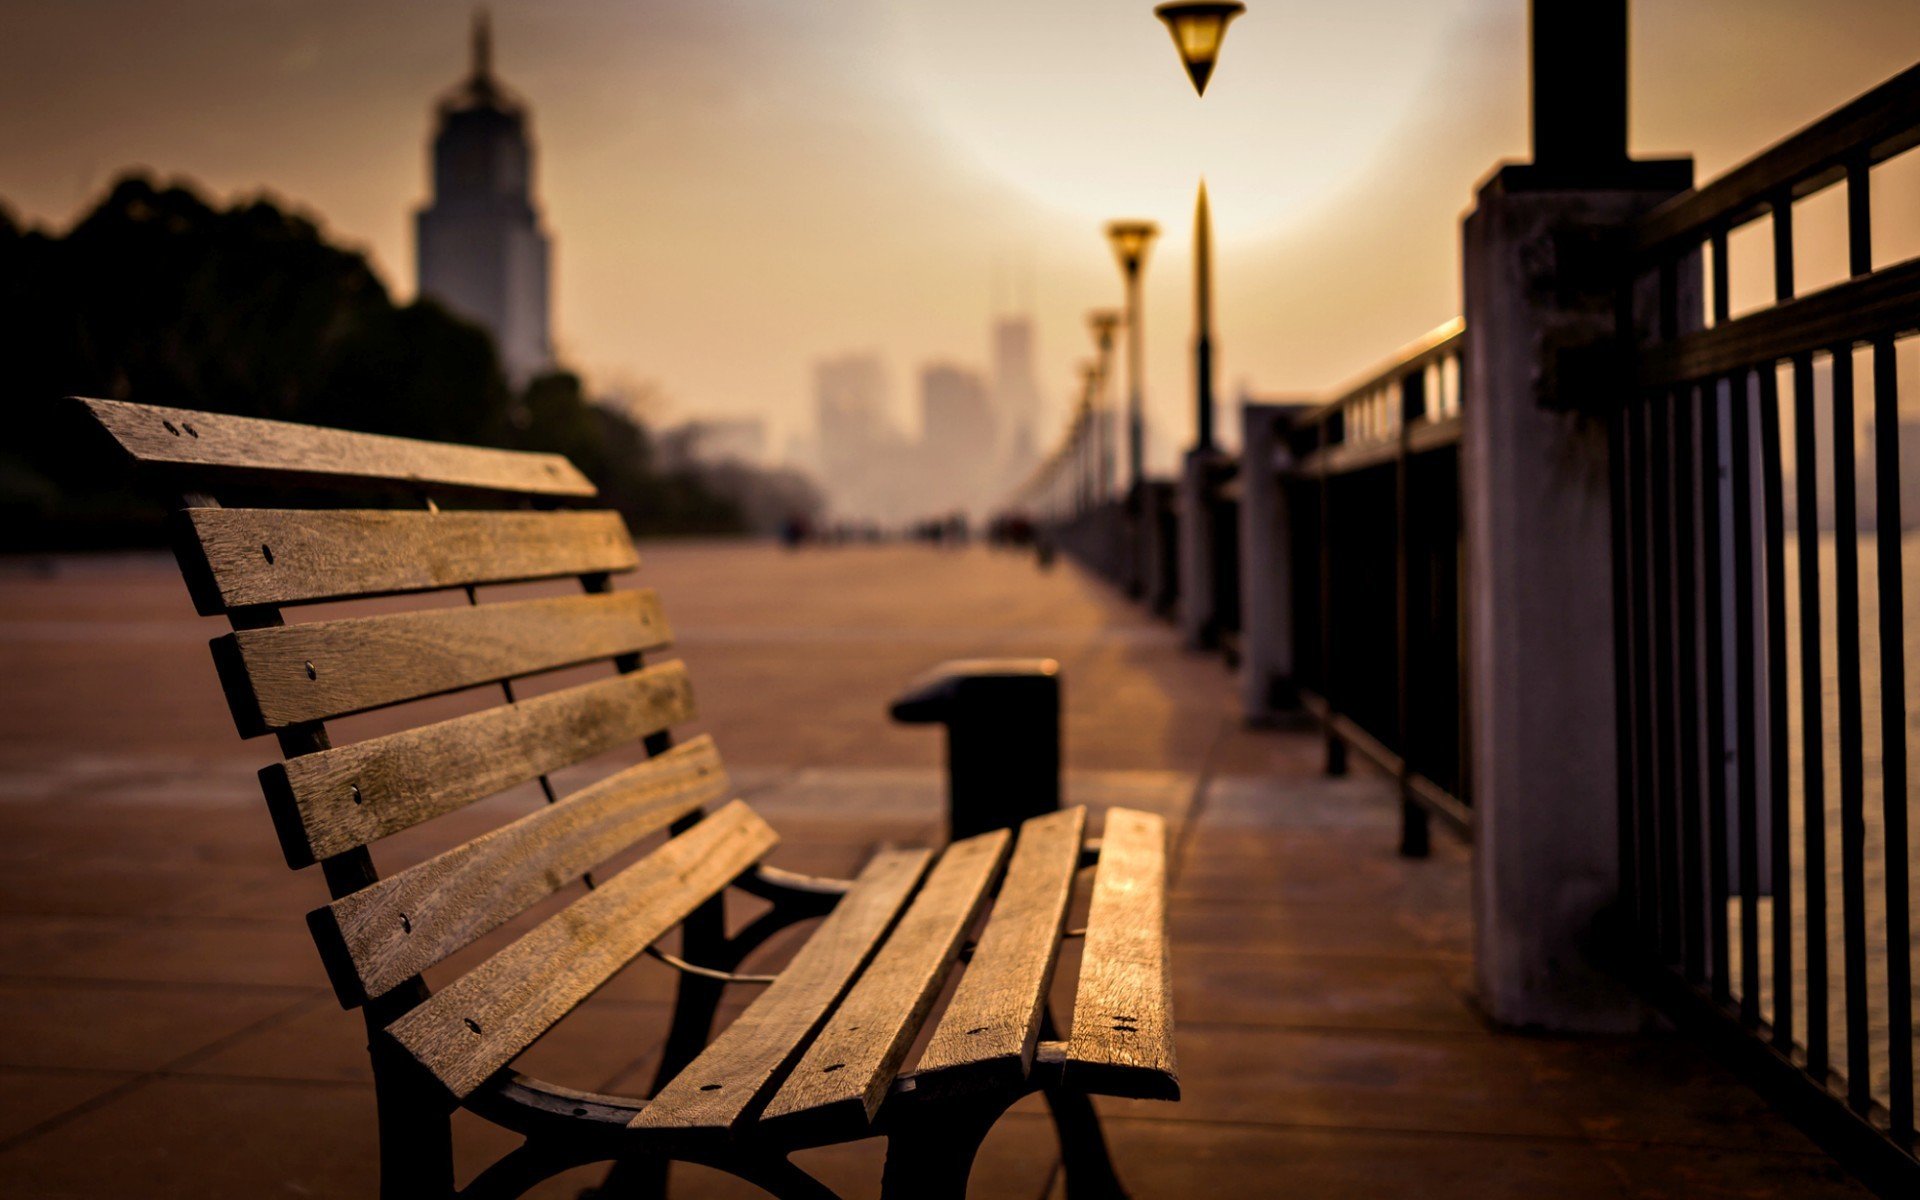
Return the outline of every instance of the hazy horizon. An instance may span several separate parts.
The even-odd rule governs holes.
[[[562,358],[602,389],[654,384],[672,400],[672,416],[765,414],[780,438],[811,428],[812,363],[862,349],[885,358],[896,417],[909,426],[915,375],[925,361],[987,365],[989,317],[1024,287],[1038,328],[1044,440],[1050,440],[1089,347],[1083,312],[1117,302],[1120,284],[1098,228],[1106,216],[1149,216],[1164,227],[1147,267],[1149,394],[1159,463],[1189,437],[1190,227],[1193,187],[1204,171],[1216,210],[1220,396],[1321,393],[1458,311],[1458,219],[1495,162],[1527,154],[1525,4],[1519,0],[1356,3],[1330,10],[1256,0],[1231,33],[1205,101],[1196,100],[1146,1],[889,6],[870,0],[801,7],[751,0],[491,5],[498,74],[531,104],[540,205],[555,242],[555,339]],[[466,72],[468,4],[101,0],[88,4],[10,3],[0,28],[0,199],[22,220],[63,228],[123,170],[137,165],[229,198],[265,191],[317,217],[333,239],[365,250],[397,297],[413,295],[412,213],[423,201],[433,100]],[[1711,1],[1634,7],[1633,151],[1644,156],[1690,152],[1706,179],[1920,58],[1912,0],[1855,0],[1818,6]]]

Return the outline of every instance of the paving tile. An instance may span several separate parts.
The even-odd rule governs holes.
[[[147,922],[106,917],[0,917],[0,975],[18,977],[219,984],[317,989],[327,987],[324,971],[303,920],[293,915],[284,920]]]
[[[0,1067],[0,1145],[133,1079],[134,1075],[121,1072],[80,1070],[31,1070]]]
[[[0,1194],[47,1200],[99,1200],[106,1197],[138,1196],[145,1200],[218,1200],[278,1196],[358,1197],[375,1195],[377,1174],[375,1118],[371,1088],[174,1078],[153,1079],[32,1139],[0,1151]]]
[[[151,1071],[311,1000],[316,993],[276,989],[266,990],[0,980],[0,1065],[11,1067],[53,1067],[124,1071]]]
[[[1263,945],[1235,950],[1180,947],[1176,950],[1175,1010],[1181,1021],[1246,1023],[1287,1027],[1339,1027],[1476,1033],[1485,1027],[1465,997],[1454,990],[1437,964],[1419,957],[1374,957],[1276,953]]]
[[[1174,1121],[1202,1121],[1544,1137],[1572,1137],[1578,1132],[1568,1117],[1544,1104],[1531,1076],[1532,1057],[1524,1044],[1489,1034],[1416,1034],[1369,1031],[1302,1031],[1236,1026],[1212,1026],[1182,1021],[1176,1045],[1183,1096],[1179,1103],[1101,1100],[1102,1108],[1119,1116]]]
[[[1598,1148],[1611,1171],[1635,1200],[1869,1200],[1872,1194],[1828,1156],[1817,1152],[1796,1154],[1749,1150],[1699,1149],[1636,1145],[1609,1145]]]
[[[1558,1108],[1569,1113],[1579,1129],[1593,1138],[1657,1144],[1817,1153],[1815,1145],[1781,1117],[1759,1095],[1677,1035],[1638,1038],[1515,1039],[1533,1050],[1531,1073],[1537,1087]]]
[[[1423,914],[1381,904],[1347,905],[1306,901],[1250,901],[1211,897],[1175,896],[1169,905],[1169,925],[1176,953],[1183,956],[1190,949],[1255,949],[1285,953],[1461,959],[1467,955],[1470,930],[1465,913]]]
[[[1630,1195],[1597,1149],[1577,1142],[1543,1139],[1405,1134],[1349,1130],[1277,1129],[1251,1126],[1126,1120],[1111,1122],[1108,1133],[1117,1172],[1135,1200],[1209,1197],[1218,1200],[1352,1200],[1357,1197],[1416,1197],[1425,1200],[1519,1200],[1550,1196],[1558,1200],[1623,1200]],[[1057,1184],[1052,1196],[1064,1200],[1065,1188]]]

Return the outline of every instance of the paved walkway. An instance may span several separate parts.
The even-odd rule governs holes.
[[[643,578],[663,591],[707,719],[742,789],[788,838],[772,861],[804,869],[849,870],[880,840],[922,838],[939,826],[938,734],[886,723],[884,701],[924,666],[948,657],[1047,653],[1065,664],[1070,800],[1154,807],[1177,819],[1180,835],[1173,913],[1184,1103],[1110,1105],[1111,1132],[1122,1171],[1137,1197],[1825,1197],[1863,1194],[1753,1095],[1673,1038],[1555,1040],[1491,1032],[1470,1001],[1465,850],[1443,839],[1425,863],[1396,858],[1394,803],[1380,779],[1323,780],[1312,738],[1240,729],[1226,672],[1068,567],[1041,575],[1025,557],[904,547],[821,549],[794,554],[735,543],[646,547]],[[318,879],[283,867],[251,774],[273,751],[234,737],[204,647],[223,624],[194,617],[169,559],[149,557],[0,566],[0,1063],[0,1195],[28,1197],[371,1196],[376,1150],[360,1022],[333,1003],[300,916],[325,897]],[[642,959],[522,1060],[535,1074],[588,1089],[643,1089],[669,983],[666,967]],[[1061,1193],[1047,1120],[1027,1103],[993,1135],[973,1195],[1036,1200]],[[801,1162],[850,1196],[873,1194],[881,1147],[868,1143],[802,1155]],[[728,1179],[684,1168],[681,1195],[744,1195]],[[470,1164],[505,1148],[500,1136],[463,1125],[459,1153]],[[477,805],[476,820],[525,809],[525,794]],[[388,865],[423,852],[403,837],[379,853]],[[540,1195],[570,1196],[585,1179],[568,1178]]]

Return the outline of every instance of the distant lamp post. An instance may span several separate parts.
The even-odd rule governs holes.
[[[1103,366],[1097,359],[1085,359],[1080,364],[1082,387],[1075,425],[1076,432],[1078,509],[1084,514],[1102,499],[1098,492],[1101,446],[1100,427],[1101,419],[1096,399],[1101,385]]]
[[[1198,95],[1203,95],[1214,67],[1229,23],[1245,11],[1245,5],[1237,2],[1204,2],[1200,0],[1176,0],[1156,6],[1154,13],[1166,24]]]
[[[1111,377],[1112,352],[1115,333],[1121,321],[1121,314],[1112,310],[1101,309],[1089,312],[1087,319],[1098,352],[1097,359],[1098,379],[1095,401],[1097,441],[1096,478],[1096,500],[1103,503],[1112,498],[1115,461],[1113,444],[1115,431],[1109,401],[1108,381]]]
[[[1144,481],[1143,355],[1140,277],[1147,251],[1158,232],[1158,226],[1149,221],[1114,221],[1107,225],[1106,232],[1123,273],[1126,285],[1125,323],[1127,328],[1128,389],[1128,485],[1130,494]]]

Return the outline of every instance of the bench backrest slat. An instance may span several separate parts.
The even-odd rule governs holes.
[[[414,728],[294,758],[266,767],[260,775],[290,865],[298,867],[365,845],[504,790],[693,719],[695,715],[691,685],[684,665],[676,661]]]
[[[194,587],[196,605],[207,616],[251,605],[280,605],[586,574],[627,572],[638,562],[620,515],[610,511],[510,512],[192,508],[182,514],[192,545],[204,562],[206,587]]]
[[[737,799],[553,916],[393,1022],[386,1030],[457,1097],[463,1099],[648,946],[769,851],[778,841],[771,828]]]
[[[498,603],[242,630],[215,641],[214,648],[237,725],[248,735],[331,718],[596,659],[656,649],[671,643],[671,635],[653,590]]]
[[[608,777],[553,804],[395,874],[316,911],[310,919],[344,1004],[353,1004],[382,995],[575,880],[600,863],[702,807],[722,800],[729,783],[710,738],[702,737]]]
[[[559,455],[446,444],[269,420],[96,399],[75,398],[133,461],[150,470],[223,483],[365,488],[371,486],[548,497],[586,497],[596,493],[592,484],[570,461]]]

